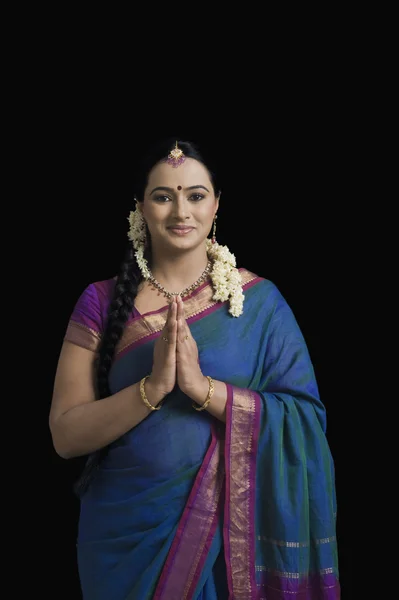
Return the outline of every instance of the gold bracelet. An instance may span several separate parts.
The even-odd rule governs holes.
[[[207,396],[205,401],[203,405],[199,407],[194,404],[192,404],[192,406],[195,410],[200,411],[205,410],[208,406],[210,402],[214,392],[214,384],[213,380],[210,376],[206,376],[209,382],[209,388]]]
[[[151,410],[158,410],[161,408],[162,404],[161,402],[157,407],[155,407],[150,404],[146,396],[144,386],[146,380],[148,379],[149,375],[146,375],[140,382],[140,389],[141,397],[146,406]]]

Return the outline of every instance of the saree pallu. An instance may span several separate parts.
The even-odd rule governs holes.
[[[177,388],[166,398],[161,410],[155,411],[110,446],[109,452],[81,502],[77,546],[79,571],[84,600],[339,600],[340,592],[336,535],[336,501],[334,465],[326,437],[326,417],[308,350],[293,313],[274,284],[240,268],[244,284],[244,313],[237,319],[228,314],[228,304],[213,301],[211,285],[205,283],[184,301],[187,321],[198,346],[202,372],[227,385],[226,425],[205,412],[193,411],[191,400]],[[120,341],[110,375],[110,386],[113,393],[140,380],[152,370],[153,346],[164,325],[168,307],[141,315],[135,310]],[[81,296],[70,319],[65,339],[95,351],[101,335],[114,280],[89,285]]]

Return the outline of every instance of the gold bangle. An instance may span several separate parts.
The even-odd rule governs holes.
[[[205,401],[203,405],[199,407],[194,404],[192,404],[192,406],[195,410],[200,411],[205,410],[208,406],[210,402],[214,392],[214,384],[213,380],[210,376],[206,376],[209,382],[209,388],[207,396]]]
[[[150,404],[146,396],[144,386],[146,380],[148,379],[149,375],[146,375],[140,382],[140,389],[141,397],[146,406],[151,410],[158,410],[161,408],[162,404],[160,404],[156,407]]]

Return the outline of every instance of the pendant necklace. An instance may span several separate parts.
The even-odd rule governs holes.
[[[209,275],[213,262],[209,261],[204,271],[200,277],[192,284],[180,292],[170,292],[165,289],[155,278],[149,269],[149,276],[147,280],[149,281],[161,292],[169,299],[179,295],[182,297],[186,296],[200,286],[202,282],[206,280]]]

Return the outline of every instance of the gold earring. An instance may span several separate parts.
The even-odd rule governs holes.
[[[213,225],[212,240],[213,245],[216,241],[216,224],[217,214],[215,214],[214,219]]]

